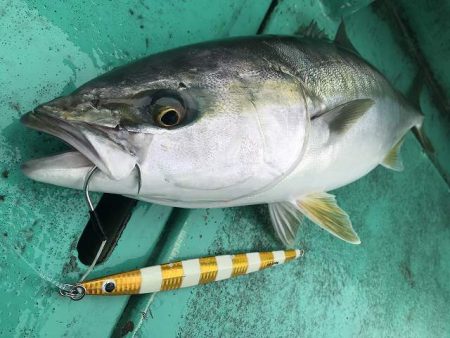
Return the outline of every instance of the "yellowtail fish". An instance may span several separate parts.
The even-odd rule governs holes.
[[[158,265],[107,276],[77,284],[74,289],[72,299],[80,299],[85,295],[129,295],[150,293],[194,286],[227,279],[236,276],[247,274],[290,261],[303,256],[304,250],[292,250],[246,253],[242,254],[217,256],[185,260],[168,264]]]
[[[27,126],[54,135],[74,147],[74,151],[30,161],[23,165],[23,172],[32,179],[71,188],[82,189],[87,174],[94,167],[99,168],[91,183],[91,191],[119,194],[153,203],[185,208],[219,208],[267,203],[275,232],[285,245],[293,245],[304,216],[337,237],[350,243],[359,244],[360,240],[348,215],[329,192],[363,177],[379,165],[398,171],[403,168],[399,153],[405,135],[412,129],[419,135],[424,116],[354,51],[337,43],[285,36],[256,36],[206,42],[156,54],[114,70],[88,82],[71,94],[40,105],[20,119]],[[345,36],[343,27],[338,35]]]

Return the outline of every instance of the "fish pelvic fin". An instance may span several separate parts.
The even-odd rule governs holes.
[[[342,134],[348,131],[352,126],[356,124],[359,119],[373,106],[375,100],[369,99],[355,99],[357,100],[350,101],[333,108],[319,115],[314,117],[313,120],[319,118],[323,119],[328,125],[331,132],[339,134]]]
[[[287,246],[291,246],[294,242],[297,233],[303,220],[303,215],[300,211],[295,202],[288,202],[284,202],[272,203],[268,205],[269,209],[269,213],[271,218],[272,224],[276,234],[283,244]]]
[[[354,230],[350,219],[347,213],[338,206],[334,195],[323,192],[319,193],[315,193],[299,198],[296,203],[300,211],[312,221],[333,235],[351,244],[360,244],[361,242],[358,236]]]
[[[401,171],[405,168],[404,167],[400,154],[400,149],[404,142],[404,137],[398,141],[391,149],[385,157],[382,163],[381,163],[384,167],[397,171]]]

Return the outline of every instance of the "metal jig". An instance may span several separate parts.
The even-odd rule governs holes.
[[[194,286],[218,281],[254,272],[297,259],[304,255],[304,250],[296,249],[294,250],[286,250],[263,252],[243,253],[239,254],[197,258],[160,265],[152,266],[140,269],[107,276],[84,282],[78,286],[83,288],[83,292],[87,295],[101,295],[105,296],[124,295],[143,294]]]

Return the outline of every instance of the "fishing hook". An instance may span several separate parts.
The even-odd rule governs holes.
[[[138,178],[138,193],[137,195],[141,194],[140,193],[140,192],[142,185],[142,174],[141,169],[138,163],[136,163],[137,172]]]
[[[94,259],[89,267],[84,274],[80,279],[76,285],[69,284],[65,284],[60,288],[59,293],[63,296],[69,297],[73,300],[79,300],[83,298],[86,292],[85,288],[81,284],[93,270],[107,242],[107,238],[105,234],[102,226],[93,206],[92,202],[89,195],[89,185],[90,181],[95,173],[98,169],[97,166],[93,166],[88,172],[84,182],[83,188],[86,200],[89,208],[89,212],[91,219],[94,223],[100,232],[103,239],[101,244]],[[139,173],[140,176],[140,170]]]
[[[98,169],[97,166],[93,166],[88,172],[83,185],[83,189],[85,196],[85,198],[88,204],[89,208],[91,212],[95,212],[94,208],[89,195],[89,185],[90,181],[94,174]]]

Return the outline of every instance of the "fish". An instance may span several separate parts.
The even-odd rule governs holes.
[[[223,39],[185,46],[152,55],[112,70],[88,82],[70,94],[40,105],[22,117],[21,122],[26,126],[56,136],[73,147],[71,151],[26,162],[21,166],[25,175],[37,181],[82,190],[87,173],[94,167],[99,169],[90,182],[90,191],[118,194],[153,203],[184,208],[221,208],[261,204],[267,204],[274,232],[284,245],[292,246],[305,217],[338,238],[353,244],[361,243],[348,214],[340,207],[331,191],[358,180],[379,165],[398,171],[404,169],[399,153],[405,136],[410,129],[420,131],[424,120],[421,112],[390,84],[384,76],[360,56],[351,45],[327,40],[293,36],[265,35]]]
[[[87,295],[94,295],[109,296],[143,294],[189,287],[224,280],[241,275],[247,274],[295,260],[304,255],[304,251],[299,249],[286,250],[246,253],[241,254],[206,257],[186,260],[165,264],[152,266],[131,271],[110,275],[79,283],[70,287],[63,295],[69,296],[76,301]]]

